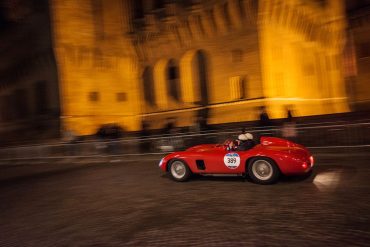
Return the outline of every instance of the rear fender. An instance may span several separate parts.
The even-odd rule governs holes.
[[[260,142],[263,146],[276,146],[291,147],[295,147],[300,146],[300,145],[285,139],[273,137],[261,137]]]

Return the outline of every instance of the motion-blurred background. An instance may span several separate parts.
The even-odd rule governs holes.
[[[110,0],[2,0],[0,6],[0,141],[2,146],[30,143],[45,143],[87,141],[98,138],[124,138],[217,132],[230,130],[245,131],[253,130],[258,134],[276,135],[294,139],[308,146],[311,139],[322,138],[327,145],[339,144],[339,137],[345,136],[344,145],[368,144],[366,137],[369,131],[368,121],[370,106],[370,1],[364,0]],[[153,148],[142,144],[143,149]]]

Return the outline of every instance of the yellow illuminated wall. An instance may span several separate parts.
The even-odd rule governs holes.
[[[335,113],[348,111],[348,107],[341,64],[344,40],[345,21],[343,1],[338,0],[318,1],[304,1],[298,0],[280,1],[260,0],[260,15],[259,28],[262,63],[264,93],[267,98],[266,102],[270,115],[275,118],[285,117],[286,106],[291,106],[296,114],[302,116]]]
[[[340,63],[344,40],[345,21],[342,0],[317,1],[313,0],[254,0],[200,1],[187,7],[170,1],[163,9],[152,9],[148,0],[143,19],[134,20],[132,16],[135,1],[107,0],[52,0],[54,36],[54,45],[60,76],[60,86],[62,102],[62,116],[65,129],[73,130],[79,134],[93,134],[101,124],[116,122],[129,131],[139,130],[142,119],[149,122],[150,128],[163,128],[168,118],[174,118],[177,126],[193,125],[200,111],[208,111],[208,124],[257,120],[258,116],[257,108],[264,105],[272,118],[286,117],[286,106],[292,107],[296,116],[302,116],[343,112],[348,110]]]
[[[147,24],[143,32],[136,33],[139,41],[136,45],[139,57],[145,67],[153,68],[153,78],[156,95],[156,105],[142,99],[142,118],[149,122],[152,128],[160,128],[164,126],[168,118],[174,118],[177,126],[188,126],[194,124],[200,112],[208,111],[208,124],[215,124],[253,120],[257,118],[256,108],[263,103],[263,96],[257,23],[257,1],[246,0],[242,1],[202,1],[193,5],[189,8],[182,8],[175,4],[168,4],[165,10],[167,17],[163,19],[154,18],[151,13],[146,16]],[[168,65],[170,61],[177,61],[179,74],[178,88],[180,89],[180,99],[176,100],[170,95],[167,74],[169,70]]]
[[[126,35],[130,28],[123,20],[123,15],[128,9],[123,5],[126,1],[94,1],[52,0],[52,7],[54,30],[54,45],[61,83],[60,87],[62,103],[62,117],[64,130],[71,130],[79,134],[93,134],[102,124],[111,123],[116,123],[131,131],[139,128],[138,116],[140,112],[139,105],[139,91],[136,87],[138,78],[138,66],[131,43]]]
[[[349,17],[350,27],[350,31],[348,37],[349,42],[347,44],[347,56],[346,67],[348,88],[352,99],[352,107],[356,110],[370,110],[370,104],[370,62],[370,8],[361,8],[351,12]],[[366,2],[359,2],[365,6]]]

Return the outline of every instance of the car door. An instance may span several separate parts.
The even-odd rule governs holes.
[[[206,169],[205,169],[204,173],[233,174],[244,173],[244,162],[242,162],[242,153],[246,151],[228,151],[223,148],[219,149],[211,150],[212,151],[205,152],[203,156]]]

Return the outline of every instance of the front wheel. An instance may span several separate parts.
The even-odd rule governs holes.
[[[169,168],[169,172],[173,180],[181,182],[188,180],[191,174],[191,172],[189,168],[185,162],[181,160],[174,160],[170,163]]]
[[[278,178],[279,178],[280,172],[275,162],[271,159],[263,157],[258,157],[251,160],[248,165],[248,173],[250,177],[255,183],[262,184],[272,184],[276,182],[277,182]]]

